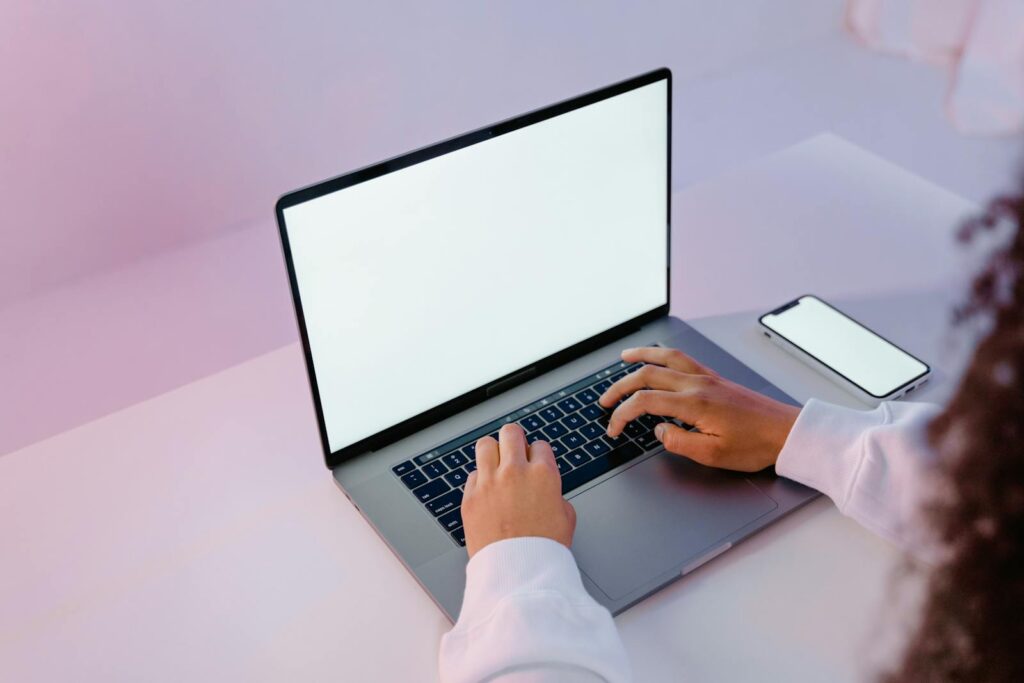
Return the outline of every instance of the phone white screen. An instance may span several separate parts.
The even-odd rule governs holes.
[[[929,369],[924,363],[815,297],[805,295],[794,305],[780,312],[767,314],[760,319],[766,327],[876,398],[883,398],[926,373]]]

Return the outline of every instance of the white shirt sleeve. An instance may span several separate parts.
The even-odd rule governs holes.
[[[551,539],[531,537],[510,539],[491,544],[480,550],[469,562],[463,605],[456,626],[442,638],[439,661],[441,680],[447,683],[498,681],[502,683],[601,682],[615,683],[632,680],[627,657],[610,613],[590,596],[583,586],[575,560],[567,548]]]
[[[942,409],[932,404],[887,401],[871,411],[848,409],[812,399],[803,408],[779,456],[776,466],[777,473],[820,491],[832,499],[840,511],[873,532],[893,542],[925,562],[937,563],[941,551],[928,523],[920,518],[922,506],[936,489],[934,455],[925,438],[925,427]]]

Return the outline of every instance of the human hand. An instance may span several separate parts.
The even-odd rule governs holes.
[[[477,469],[467,478],[462,506],[462,514],[466,537],[466,547],[470,557],[490,543],[516,537],[546,537],[570,547],[576,523],[575,509],[562,497],[560,476],[550,445],[542,440],[527,445],[524,430],[517,424],[506,424],[500,429],[498,441],[488,436],[477,441],[476,452]]]
[[[647,365],[616,382],[598,399],[601,405],[609,409],[628,396],[612,413],[607,431],[609,436],[617,437],[629,422],[645,414],[675,418],[697,427],[700,432],[692,432],[669,423],[656,425],[655,434],[669,452],[685,456],[701,464],[732,470],[752,472],[774,465],[801,408],[784,404],[725,379],[678,350],[659,347],[643,347],[625,350],[621,357],[628,362],[643,362]]]

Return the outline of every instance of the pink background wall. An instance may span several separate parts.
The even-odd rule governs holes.
[[[948,79],[940,69],[866,52],[842,31],[843,0],[752,0],[724,3],[689,0],[479,3],[462,0],[297,3],[266,0],[168,3],[87,0],[8,0],[0,4],[0,448],[0,455],[289,343],[296,334],[272,213],[273,200],[288,190],[655,67],[668,65],[675,73],[673,182],[679,189],[827,130],[945,187],[977,201],[1006,181],[1019,152],[1003,139],[967,139],[953,132],[942,110]],[[695,317],[738,309],[750,285],[740,278],[721,283],[714,298],[696,296],[675,301],[675,314]],[[674,228],[683,235],[716,229],[677,212]]]
[[[761,0],[707,14],[705,2],[480,3],[449,0],[426,2],[151,2],[15,0],[0,7],[0,182],[6,208],[0,263],[0,305],[48,287],[184,243],[218,234],[267,216],[276,197],[289,189],[643,70],[670,63],[683,79],[724,67],[739,57],[825,31],[837,21],[837,1]]]

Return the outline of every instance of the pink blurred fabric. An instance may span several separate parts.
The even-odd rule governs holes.
[[[945,66],[950,70],[950,87],[946,102],[947,114],[956,128],[963,133],[979,135],[1013,134],[1024,131],[1024,0],[849,0],[846,15],[847,27],[870,48]]]

